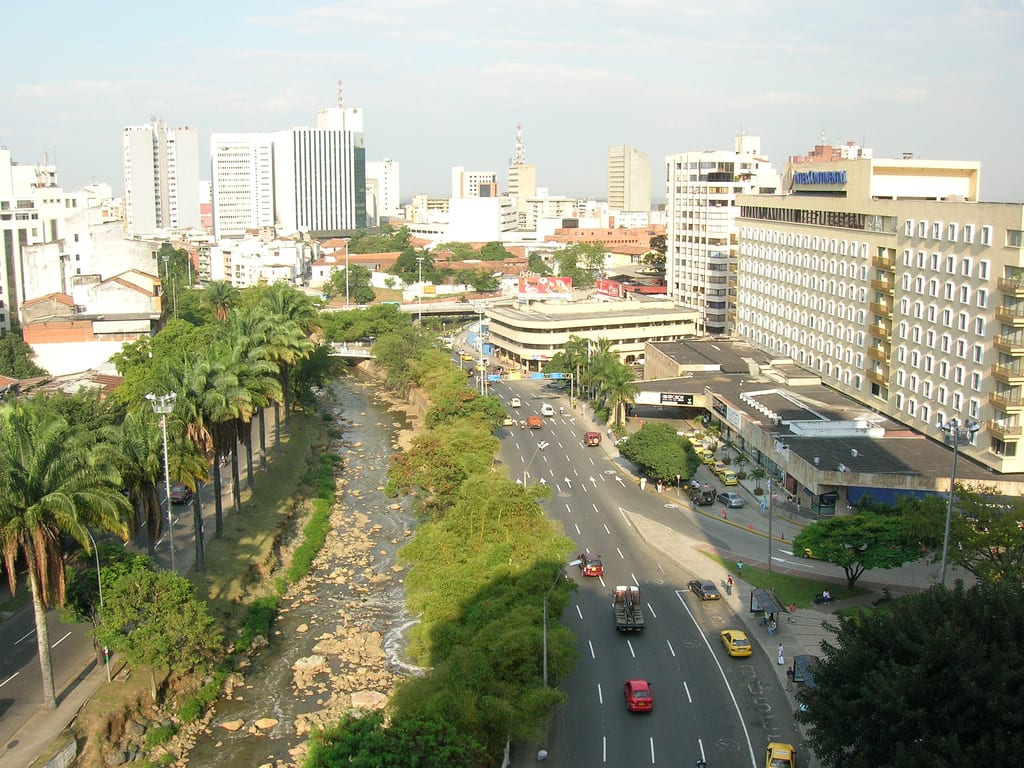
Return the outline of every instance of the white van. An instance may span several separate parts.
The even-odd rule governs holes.
[[[553,406],[547,403],[543,403],[541,407],[541,414],[544,416],[555,416],[555,411]]]

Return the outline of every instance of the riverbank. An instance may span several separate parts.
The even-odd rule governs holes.
[[[361,377],[345,381],[346,394],[321,397],[320,407],[331,438],[325,449],[341,457],[335,480],[335,502],[331,516],[331,530],[307,577],[285,592],[268,646],[249,658],[233,677],[226,694],[192,736],[181,765],[223,763],[295,768],[304,762],[311,730],[331,725],[353,709],[384,709],[398,678],[409,671],[399,659],[401,629],[409,620],[404,613],[404,569],[397,561],[397,552],[413,535],[412,519],[401,502],[384,497],[385,474],[392,454],[410,440],[414,431],[406,404],[393,398],[382,399],[374,381]]]

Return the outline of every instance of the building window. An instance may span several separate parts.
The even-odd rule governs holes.
[[[979,262],[978,274],[978,278],[982,280],[989,280],[990,261],[983,260]]]
[[[973,348],[973,359],[975,363],[979,364],[983,364],[984,349],[983,345],[979,344],[975,344]]]
[[[992,227],[989,225],[985,225],[981,227],[981,244],[985,246],[991,246],[992,242]]]
[[[976,295],[977,299],[977,306],[983,309],[987,307],[987,289],[983,288],[979,288]]]
[[[920,359],[920,352],[914,349],[911,353],[910,362],[911,367],[915,368],[919,367]]]
[[[968,330],[969,318],[968,314],[966,312],[962,312],[958,314],[958,320],[957,324],[958,330],[965,332]]]
[[[978,419],[980,411],[980,404],[978,400],[971,398],[968,403],[968,414],[971,418]]]
[[[932,253],[930,259],[930,269],[934,271],[938,271],[939,265],[940,254],[936,253]]]
[[[948,308],[943,310],[942,317],[942,324],[946,327],[952,327],[952,310]]]
[[[965,257],[962,261],[961,270],[961,274],[965,277],[970,277],[971,275],[973,263],[970,257]]]
[[[910,218],[904,221],[904,235],[908,237],[913,236],[913,222]]]
[[[953,410],[958,412],[962,410],[963,404],[963,395],[960,393],[953,393],[952,404]]]
[[[973,244],[974,240],[974,225],[970,224],[965,224],[963,228],[963,242],[967,244]]]
[[[980,391],[981,387],[982,377],[980,373],[975,371],[971,373],[970,380],[971,378],[971,389],[975,391]]]
[[[928,292],[929,296],[934,297],[938,297],[939,293],[939,284],[937,279],[934,278],[929,281]]]
[[[974,325],[974,334],[980,336],[984,336],[985,332],[985,318],[980,316],[975,318]]]
[[[960,303],[965,304],[970,304],[970,286],[966,285],[961,285],[959,293],[959,299]]]
[[[925,371],[930,374],[933,373],[934,363],[934,358],[931,354],[924,356],[923,362],[923,366]]]
[[[922,422],[929,422],[930,414],[930,406],[922,404],[921,409],[920,418]]]
[[[932,382],[926,380],[922,382],[922,395],[926,398],[930,399],[931,397],[933,386]]]
[[[942,234],[943,226],[941,222],[932,222],[932,239],[940,239]]]
[[[947,255],[945,258],[945,269],[946,273],[951,274],[955,274],[955,259],[953,255]]]
[[[939,377],[944,379],[948,378],[949,372],[949,364],[947,360],[942,360],[939,364]]]
[[[907,357],[907,348],[902,345],[897,347],[896,354],[897,361],[902,364],[905,364]]]
[[[936,392],[936,399],[940,404],[945,405],[948,397],[948,393],[945,387],[939,386]]]
[[[957,240],[958,228],[958,223],[949,223],[947,226],[947,240],[954,242]]]
[[[928,222],[923,220],[918,223],[918,237],[923,238],[927,236],[928,228]]]

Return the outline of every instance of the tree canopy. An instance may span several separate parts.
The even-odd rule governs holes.
[[[805,527],[793,540],[794,551],[808,553],[815,558],[838,565],[843,568],[849,587],[853,586],[866,569],[885,568],[896,568],[915,559],[920,555],[911,542],[909,526],[903,518],[879,515],[871,512],[861,512],[856,514],[819,520]]]
[[[671,425],[663,423],[646,423],[624,443],[620,447],[621,454],[636,465],[649,479],[670,482],[675,482],[676,476],[687,479],[692,477],[700,463],[689,442],[678,434]]]
[[[835,641],[823,644],[824,655],[814,669],[815,687],[802,690],[797,696],[805,708],[796,718],[810,726],[806,741],[825,768],[933,768],[937,766],[982,765],[991,768],[1019,767],[1024,744],[1024,719],[1020,705],[1024,692],[1024,593],[1019,582],[995,584],[980,584],[968,590],[960,582],[950,591],[937,586],[928,592],[901,598],[889,609],[851,618],[840,616]]]
[[[603,243],[590,244],[586,243],[574,243],[558,251],[554,257],[558,267],[557,274],[563,276],[567,276],[572,278],[574,288],[588,288],[595,285],[597,276],[604,266],[606,250]]]

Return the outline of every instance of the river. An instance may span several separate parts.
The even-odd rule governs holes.
[[[320,398],[322,407],[331,413],[336,434],[330,445],[345,461],[340,509],[333,517],[336,527],[303,583],[284,596],[270,642],[242,672],[245,682],[216,704],[215,715],[206,731],[198,735],[187,759],[192,766],[273,766],[277,768],[301,765],[308,739],[308,726],[332,722],[355,701],[379,706],[397,676],[416,672],[402,663],[402,632],[412,622],[404,610],[403,572],[397,564],[396,551],[411,537],[414,517],[409,513],[409,500],[388,498],[384,493],[386,471],[400,430],[408,428],[402,417],[374,396],[375,387],[364,378],[354,375],[339,379]],[[296,674],[296,661],[304,672]]]

